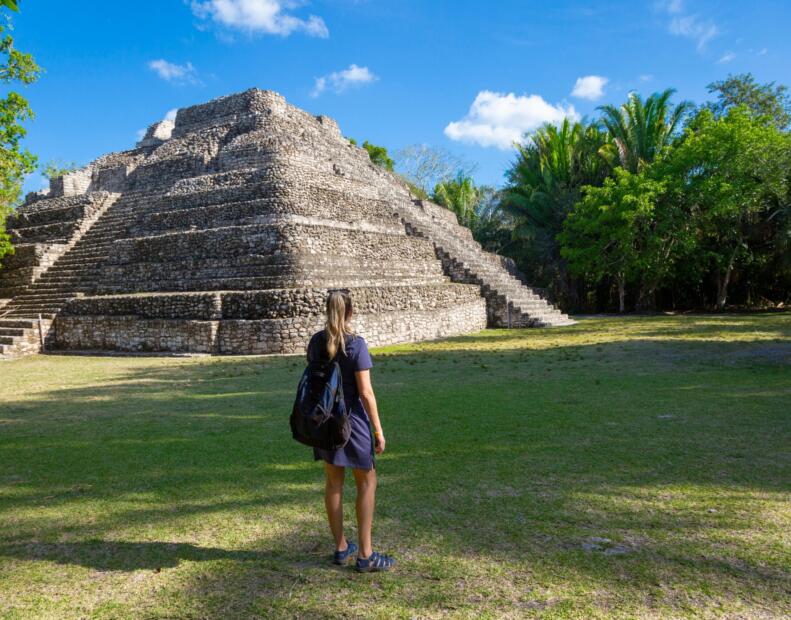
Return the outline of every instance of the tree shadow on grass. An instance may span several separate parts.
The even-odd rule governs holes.
[[[286,419],[301,360],[220,359],[196,364],[134,368],[105,386],[52,390],[19,402],[4,403],[0,418],[16,420],[0,442],[0,464],[17,480],[0,480],[0,515],[41,505],[45,509],[39,518],[23,512],[3,534],[0,555],[111,570],[153,569],[192,560],[213,568],[183,589],[186,608],[212,617],[231,609],[231,617],[297,612],[316,618],[344,608],[345,600],[398,601],[415,612],[461,607],[517,610],[521,594],[477,604],[458,584],[470,578],[468,559],[486,568],[500,564],[545,583],[574,580],[605,591],[615,588],[646,597],[674,574],[680,582],[755,604],[763,596],[772,610],[783,609],[777,599],[790,588],[781,555],[760,552],[768,537],[755,542],[757,519],[770,525],[789,490],[789,465],[783,456],[790,430],[784,407],[788,394],[782,366],[772,360],[726,359],[733,347],[729,343],[631,340],[625,350],[621,343],[571,344],[547,350],[392,352],[377,359],[374,378],[391,446],[378,467],[381,478],[376,541],[403,559],[398,579],[383,589],[325,570],[319,467],[289,437]],[[289,510],[306,516],[310,533],[293,529],[289,542],[245,542],[251,551],[222,550],[221,545],[113,542],[123,530],[148,527],[170,532],[178,524],[257,512],[266,520],[284,519]],[[69,510],[91,501],[120,504],[88,524]],[[64,530],[82,541],[63,543],[57,540]],[[472,580],[483,589],[494,587],[485,575]],[[611,542],[592,548],[590,538],[605,538]]]
[[[135,542],[88,540],[85,541],[66,543],[41,543],[35,542],[15,544],[0,544],[0,556],[29,560],[41,560],[64,564],[73,564],[104,571],[131,571],[144,569],[157,570],[178,566],[182,561],[200,562],[204,561],[231,560],[239,562],[260,562],[283,558],[273,554],[259,551],[231,550],[198,546],[186,543],[158,542]]]

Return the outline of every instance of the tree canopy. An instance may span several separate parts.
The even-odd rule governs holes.
[[[9,237],[5,231],[5,219],[19,197],[24,177],[35,170],[36,158],[20,144],[27,133],[23,122],[33,118],[33,113],[26,99],[12,88],[33,83],[38,77],[41,70],[35,62],[32,56],[15,49],[11,29],[10,16],[5,16],[9,18],[4,23],[0,20],[0,84],[3,88],[4,95],[0,100],[0,257],[12,250]],[[11,0],[0,0],[0,14],[4,8],[18,11],[18,2]]]
[[[510,233],[510,241],[497,247],[515,260],[534,285],[547,287],[567,310],[580,310],[714,307],[765,300],[791,303],[791,140],[785,115],[789,109],[785,85],[757,84],[749,73],[709,85],[718,98],[696,109],[687,102],[674,103],[672,88],[643,98],[633,92],[622,106],[601,106],[601,117],[584,123],[567,120],[535,130],[517,146],[517,158],[506,172],[507,186],[499,193],[497,234]],[[470,226],[480,242],[491,241],[491,230]]]
[[[75,171],[80,166],[75,162],[64,162],[57,160],[51,160],[41,167],[41,173],[48,179],[54,179],[68,173]]]
[[[611,171],[607,149],[612,143],[607,134],[596,124],[585,124],[565,119],[559,126],[546,125],[535,132],[522,144],[517,146],[517,159],[506,174],[508,183],[502,193],[501,208],[515,219],[513,236],[527,251],[522,257],[531,280],[540,286],[554,288],[560,296],[575,298],[575,293],[565,261],[561,256],[558,237],[564,221],[580,198],[584,186],[601,184]]]
[[[787,86],[777,85],[773,82],[763,85],[756,83],[751,73],[736,75],[730,75],[724,80],[713,82],[707,86],[708,92],[717,95],[717,101],[708,103],[706,107],[712,111],[715,116],[719,118],[735,107],[744,106],[756,117],[762,117],[767,119],[780,129],[787,128],[791,122],[791,98],[789,98]]]

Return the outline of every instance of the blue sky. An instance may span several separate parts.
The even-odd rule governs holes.
[[[133,147],[139,131],[174,109],[254,87],[277,90],[296,106],[337,119],[344,134],[387,146],[392,152],[416,142],[444,148],[476,165],[476,181],[501,186],[505,169],[513,158],[512,139],[544,121],[593,115],[598,104],[622,102],[631,89],[646,94],[669,87],[678,89],[678,97],[698,102],[707,100],[706,85],[731,73],[753,72],[758,80],[791,84],[791,3],[786,0],[664,0],[660,1],[404,0],[163,0],[63,2],[59,0],[21,0],[21,14],[14,17],[17,47],[33,54],[46,71],[39,82],[25,91],[37,116],[25,144],[45,162],[54,159],[84,164],[104,153]],[[27,180],[26,191],[41,188],[40,174]]]

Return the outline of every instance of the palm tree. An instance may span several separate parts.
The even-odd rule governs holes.
[[[432,196],[432,200],[454,212],[457,216],[460,223],[466,226],[470,225],[475,216],[475,211],[481,197],[478,189],[475,185],[473,179],[462,171],[458,171],[455,179],[444,181],[436,185]]]
[[[611,105],[605,105],[598,108],[602,113],[601,121],[611,136],[617,149],[617,159],[622,167],[634,174],[651,162],[671,143],[680,124],[686,114],[694,106],[689,102],[682,102],[675,106],[670,103],[670,99],[675,92],[673,88],[659,93],[654,93],[644,101],[639,94],[632,92],[626,103],[618,107]]]
[[[515,219],[514,237],[520,244],[525,253],[524,262],[529,268],[531,278],[544,286],[550,286],[574,303],[576,296],[564,261],[560,256],[560,247],[557,237],[567,216],[581,196],[582,187],[586,185],[600,185],[612,170],[606,157],[609,141],[607,134],[597,124],[585,124],[565,119],[559,126],[545,125],[517,147],[518,157],[507,173],[508,185],[503,191],[501,206]]]

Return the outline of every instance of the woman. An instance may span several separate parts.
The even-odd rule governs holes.
[[[308,345],[308,359],[336,359],[342,372],[344,395],[351,422],[351,437],[343,448],[333,451],[314,449],[315,460],[324,460],[325,478],[325,504],[330,527],[336,546],[333,562],[343,564],[357,551],[356,569],[365,572],[389,570],[395,563],[393,558],[372,549],[371,533],[375,502],[376,478],[374,454],[382,454],[386,445],[370,380],[371,359],[365,340],[353,333],[350,324],[353,312],[351,296],[346,292],[334,291],[327,298],[325,329],[315,334]],[[343,530],[343,513],[342,496],[346,468],[352,468],[357,490],[356,511],[360,547],[345,538]]]

